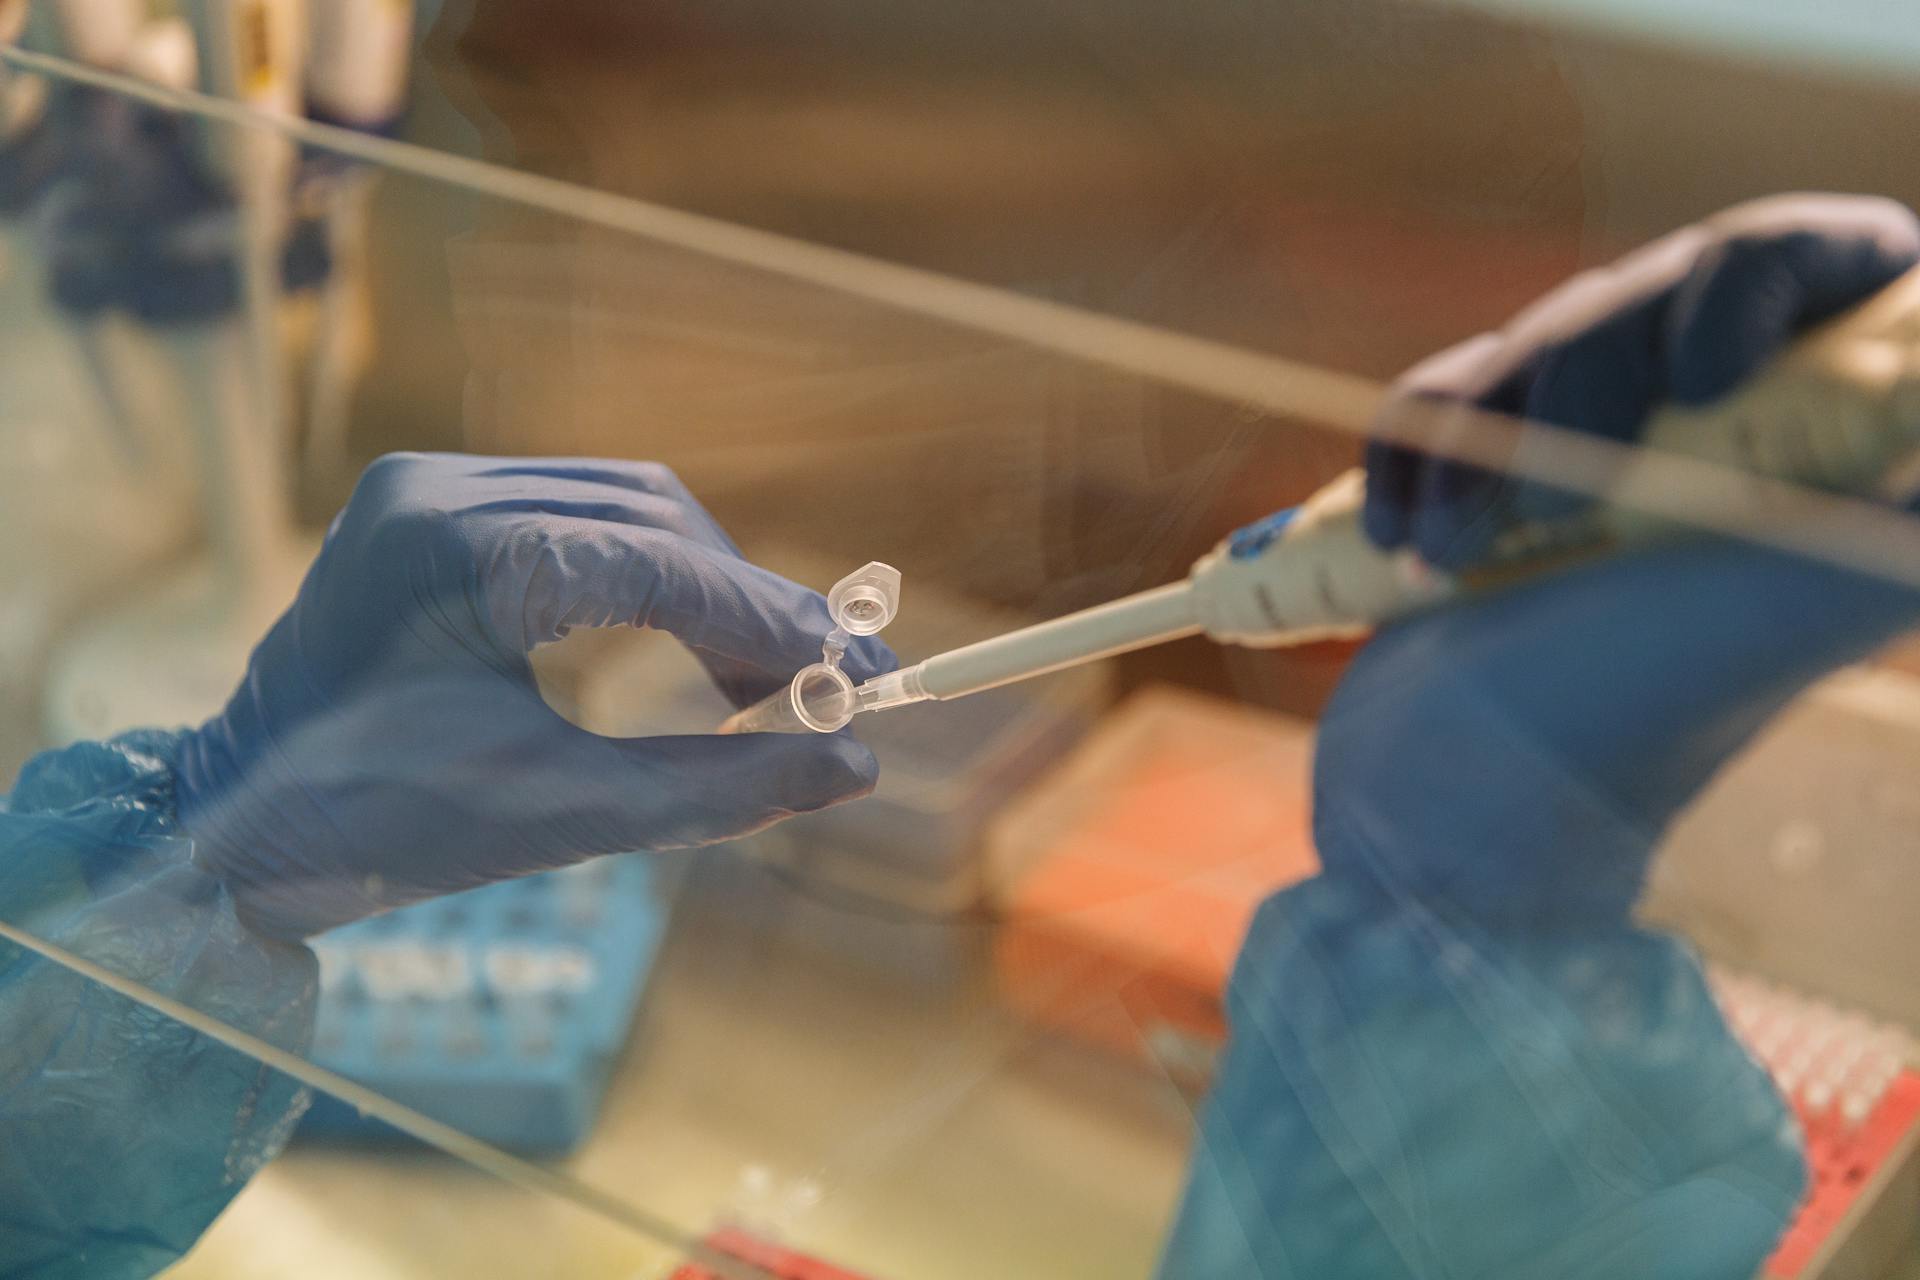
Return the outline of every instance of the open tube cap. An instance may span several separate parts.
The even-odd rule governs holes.
[[[830,591],[827,598],[829,612],[836,625],[855,636],[870,636],[878,633],[898,614],[902,577],[899,570],[882,562],[870,562],[860,569],[840,580]]]

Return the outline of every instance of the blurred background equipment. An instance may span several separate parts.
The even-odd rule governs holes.
[[[81,110],[98,122],[50,220],[52,289],[59,304],[79,318],[102,382],[126,414],[156,414],[159,433],[192,460],[208,550],[178,571],[122,598],[65,644],[48,678],[47,729],[55,742],[95,737],[138,725],[189,723],[217,708],[261,631],[288,601],[311,550],[294,541],[285,473],[280,306],[291,148],[284,140],[259,130],[206,141],[157,111],[87,90]],[[192,9],[190,27],[180,18],[149,19],[142,0],[73,0],[60,9],[60,35],[82,60],[111,71],[150,67],[172,88],[205,86],[270,111],[297,111],[299,91],[293,5],[211,0]],[[125,372],[137,364],[152,372],[135,390]],[[151,30],[147,47],[166,53],[137,61],[133,53]]]
[[[995,970],[1003,999],[1038,1023],[1153,1065],[1189,1089],[1203,1088],[1227,1031],[1222,1004],[1228,973],[1254,911],[1266,896],[1319,870],[1309,831],[1310,724],[1165,686],[1134,693],[1040,783],[995,820],[987,856],[1001,926],[995,946]]]
[[[61,742],[138,725],[193,722],[221,705],[263,629],[284,606],[312,554],[312,539],[294,528],[294,329],[306,324],[311,368],[303,401],[315,459],[331,460],[367,345],[366,268],[359,250],[368,176],[333,158],[305,161],[291,141],[266,128],[195,133],[186,119],[94,89],[65,86],[49,125],[64,163],[44,184],[41,237],[52,296],[68,316],[110,419],[134,454],[189,459],[208,549],[176,571],[118,600],[65,645],[48,677],[44,711],[48,737]],[[181,15],[150,10],[144,0],[52,0],[39,35],[84,63],[172,89],[203,88],[270,116],[297,117],[306,109],[368,130],[391,130],[404,103],[409,8],[392,2],[326,14],[310,36],[307,7],[288,0],[198,0]],[[290,300],[319,289],[320,303]]]
[[[372,361],[375,338],[373,283],[368,253],[377,169],[314,149],[305,155],[292,193],[297,215],[323,233],[327,270],[317,286],[306,381],[304,467],[308,475],[337,481],[347,466],[348,441],[356,395]],[[307,4],[306,111],[315,120],[384,136],[397,135],[404,121],[412,63],[414,14],[412,0],[334,0]]]

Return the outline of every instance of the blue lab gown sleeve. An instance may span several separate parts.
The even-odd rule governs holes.
[[[1628,912],[1662,832],[1683,803],[1803,685],[1920,621],[1915,592],[1753,548],[1701,543],[1636,556],[1387,630],[1363,651],[1324,717],[1316,762],[1314,828],[1323,874],[1266,902],[1248,932],[1227,996],[1232,1040],[1202,1114],[1189,1187],[1161,1269],[1167,1280],[1562,1280],[1746,1280],[1756,1272],[1792,1213],[1804,1179],[1790,1116],[1764,1073],[1731,1037],[1707,992],[1696,956],[1681,940],[1636,926]]]
[[[11,942],[0,940],[0,1274],[18,1280],[111,1280],[152,1275],[177,1259],[285,1141],[308,1099],[292,1080],[244,1055]],[[143,732],[46,753],[29,762],[0,806],[0,921],[293,1052],[306,1050],[315,995],[315,958],[305,947],[266,939],[240,924],[227,888],[196,864],[194,846],[178,827],[172,798],[179,734]]]

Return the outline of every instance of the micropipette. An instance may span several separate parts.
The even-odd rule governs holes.
[[[958,697],[1196,634],[1245,647],[1278,647],[1363,634],[1374,626],[1561,562],[1567,549],[1644,541],[1672,525],[1626,507],[1602,505],[1567,529],[1518,529],[1497,546],[1490,570],[1455,575],[1429,565],[1410,549],[1382,550],[1369,540],[1361,525],[1365,475],[1356,468],[1340,476],[1302,504],[1239,531],[1196,562],[1186,579],[929,657],[856,686],[838,669],[837,653],[799,673],[788,687],[725,721],[721,732],[830,732],[845,726],[855,714]],[[1653,417],[1642,439],[1648,449],[1843,493],[1863,493],[1905,467],[1920,442],[1920,269],[1915,269],[1849,312],[1807,334],[1733,395],[1701,408],[1665,407]],[[898,574],[879,626],[898,608]]]

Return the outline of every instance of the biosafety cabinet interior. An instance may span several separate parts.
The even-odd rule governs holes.
[[[1849,0],[1809,13],[1555,0],[1474,3],[610,4],[595,0],[38,0],[1,7],[0,316],[0,1045],[0,1179],[0,1255],[75,1276],[132,1240],[168,1275],[1204,1280],[1296,1265],[1563,1275],[1621,1241],[1734,1239],[1775,1280],[1919,1278],[1920,661],[1901,629],[1920,353],[1898,209],[1920,200],[1920,18]],[[60,1215],[161,1150],[178,1172],[98,1214]],[[1687,358],[1739,347],[1754,374],[1689,401]],[[1417,525],[1464,493],[1482,502],[1455,546],[1420,547]],[[1796,192],[1885,198],[1885,206],[1788,200],[1728,234],[1720,211]],[[100,1170],[43,1206],[21,1190],[61,1161]],[[1742,1207],[1664,1198],[1697,1173]],[[1067,622],[1145,599],[1153,625]]]

